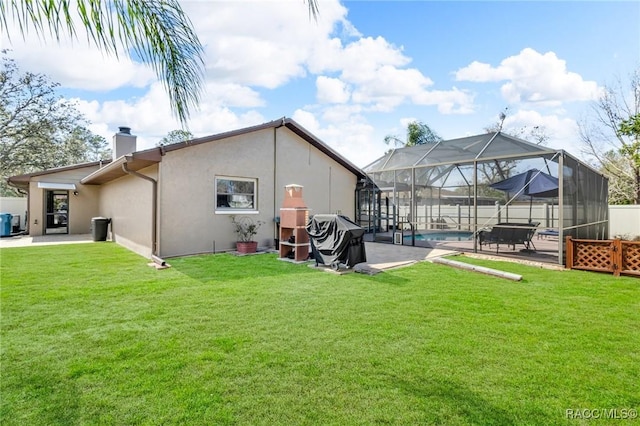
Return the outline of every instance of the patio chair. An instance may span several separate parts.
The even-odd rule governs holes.
[[[496,244],[496,254],[499,250],[500,244],[511,246],[514,251],[516,244],[523,244],[528,252],[532,246],[535,251],[535,246],[532,241],[532,239],[540,222],[518,223],[507,222],[496,224],[490,231],[479,231],[478,238],[481,250],[483,245],[487,245]]]
[[[559,236],[559,232],[558,230],[550,229],[545,229],[547,230],[539,231],[538,230],[537,235],[538,239],[542,238],[551,237],[557,237]]]

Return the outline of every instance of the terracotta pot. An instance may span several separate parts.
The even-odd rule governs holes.
[[[259,244],[255,241],[249,241],[247,242],[237,242],[237,252],[242,254],[255,253],[257,250],[257,244]]]

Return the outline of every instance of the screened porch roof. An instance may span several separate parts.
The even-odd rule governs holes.
[[[442,141],[435,144],[421,145],[394,149],[364,168],[365,172],[370,173],[385,171],[437,165],[471,163],[475,161],[483,161],[540,156],[549,156],[554,154],[558,151],[511,136],[498,132],[496,133],[488,133],[461,138]]]

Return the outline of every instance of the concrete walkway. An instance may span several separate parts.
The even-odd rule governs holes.
[[[21,247],[27,246],[42,245],[72,244],[77,243],[86,243],[93,242],[91,234],[76,234],[70,235],[64,234],[52,235],[34,236],[24,235],[8,237],[4,237],[0,239],[0,248]]]
[[[354,269],[359,272],[374,273],[379,271],[413,264],[417,262],[439,257],[458,253],[453,250],[445,250],[436,248],[414,247],[371,242],[366,242],[365,247],[367,262],[365,263],[356,265]]]

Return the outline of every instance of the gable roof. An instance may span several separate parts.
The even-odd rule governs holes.
[[[128,174],[122,166],[126,163],[127,170],[137,171],[157,163],[161,162],[162,154],[159,147],[142,151],[138,151],[127,155],[122,156],[114,160],[108,165],[97,170],[80,180],[80,183],[87,185],[99,185],[119,178]]]
[[[14,187],[24,188],[28,187],[30,181],[33,177],[42,176],[63,172],[77,170],[91,167],[100,166],[111,163],[112,159],[103,160],[66,166],[18,175],[7,178],[7,182]]]
[[[364,177],[365,175],[363,171],[308,131],[293,119],[282,117],[282,118],[258,125],[236,130],[203,137],[179,143],[169,145],[164,147],[165,152],[186,148],[190,146],[228,138],[262,130],[272,128],[286,127],[297,135],[359,177]]]
[[[125,162],[128,169],[136,171],[162,161],[162,157],[168,152],[184,149],[193,146],[225,139],[271,128],[286,127],[307,142],[360,178],[367,176],[363,171],[313,135],[292,119],[284,117],[283,118],[258,125],[194,139],[182,142],[135,152],[117,159],[107,166],[96,171],[81,180],[81,184],[101,184],[123,176],[126,174],[122,166]]]

